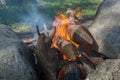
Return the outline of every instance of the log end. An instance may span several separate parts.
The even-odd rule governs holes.
[[[78,66],[75,62],[69,62],[65,64],[61,69],[58,76],[58,80],[84,80],[86,77],[86,71],[84,71],[84,69],[83,65],[79,64]]]

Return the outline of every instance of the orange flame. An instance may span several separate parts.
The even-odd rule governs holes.
[[[76,47],[80,46],[78,44],[71,40],[70,35],[70,30],[69,32],[67,28],[69,27],[69,19],[63,14],[58,14],[60,15],[56,16],[56,20],[60,21],[58,22],[60,23],[53,23],[53,25],[57,25],[56,28],[56,32],[54,37],[52,41],[53,41],[53,46],[58,49],[58,46],[56,45],[57,41],[57,39],[61,38],[70,42],[76,46]]]
[[[61,50],[58,46],[57,44],[58,40],[63,39],[60,41],[65,40],[66,40],[70,42],[75,46],[76,46],[77,49],[78,47],[80,45],[71,40],[70,34],[71,30],[69,28],[70,23],[69,19],[66,15],[62,14],[60,14],[55,17],[55,21],[53,22],[53,26],[57,27],[56,28],[56,32],[55,35],[52,40],[53,44],[52,43],[52,47],[58,48],[56,49]],[[63,54],[63,59],[65,60],[68,58],[64,55]]]
[[[59,49],[57,45],[56,44],[58,40],[62,38],[63,40],[64,38],[66,41],[69,36],[67,30],[67,26],[69,22],[69,20],[65,15],[61,14],[60,14],[56,16],[56,19],[54,23],[53,22],[53,27],[55,24],[56,28],[56,32],[54,37],[52,41],[53,41],[53,46],[58,49]]]

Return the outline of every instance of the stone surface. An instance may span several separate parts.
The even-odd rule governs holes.
[[[107,56],[111,58],[120,58],[120,0],[104,0],[103,4],[100,6],[98,11],[97,14],[96,18],[94,22],[89,29],[89,30],[95,39],[98,44],[99,48],[99,52],[100,52]]]
[[[120,80],[120,59],[115,59],[113,60],[107,60],[98,66],[96,70],[93,72],[89,74],[88,75],[87,79],[85,80]]]
[[[23,43],[21,41],[12,30],[8,27],[4,25],[0,24],[0,80],[35,80],[36,76],[35,78],[35,74],[33,70],[25,58],[24,55],[27,54],[27,49]]]

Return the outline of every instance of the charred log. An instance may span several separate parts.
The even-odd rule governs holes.
[[[61,75],[60,75],[62,71],[64,68],[64,66],[62,66],[63,64],[64,63],[66,67],[65,67],[68,72],[68,75],[69,77],[66,76],[65,78],[67,78],[64,80],[68,80],[69,79],[71,75],[71,71],[72,70],[72,72],[74,72],[75,74],[71,76],[78,78],[76,77],[78,77],[79,80],[81,78],[82,80],[83,74],[85,78],[86,77],[85,73],[87,72],[82,70],[84,70],[84,66],[79,63],[79,66],[72,62],[68,62],[70,63],[69,65],[67,60],[67,62],[63,60],[62,60],[61,56],[55,48],[50,48],[51,42],[50,40],[48,43],[45,43],[45,36],[44,34],[40,34],[39,30],[37,27],[38,36],[39,34],[38,39],[37,48],[35,50],[36,56],[37,54],[37,60],[38,58],[37,64],[38,76],[42,76],[41,75],[43,76],[43,80],[58,80],[58,77],[59,79]],[[71,44],[69,44],[64,46],[60,45],[59,46],[61,47],[62,51],[62,53],[70,53],[72,54],[68,55],[71,59],[71,55],[73,58],[73,55],[76,59],[76,56],[74,56],[74,53],[77,53],[76,50],[77,52],[76,48]],[[76,73],[78,73],[80,74],[76,75]],[[71,50],[71,49],[73,49],[72,53]],[[60,61],[63,61],[61,64]],[[73,67],[68,67],[71,66]],[[74,68],[72,69],[69,68]]]
[[[80,26],[80,27],[76,29],[73,33],[72,38],[73,41],[81,45],[83,49],[83,51],[89,55],[93,54],[92,53],[92,51],[98,51],[98,46],[96,42],[93,37],[87,29],[82,26]]]
[[[74,62],[69,62],[65,64],[61,69],[58,76],[58,80],[84,80],[86,78],[86,74],[87,75],[83,65],[79,64],[79,65]]]
[[[75,56],[79,53],[76,51],[78,51],[74,45],[69,43],[70,42],[64,43],[67,41],[63,41],[58,44],[58,45],[60,48],[62,53],[66,55],[69,58],[74,60],[74,62],[72,61],[66,61],[62,60],[61,56],[61,54],[59,54],[57,49],[53,48],[51,48],[51,39],[49,42],[45,43],[45,38],[47,37],[43,34],[40,34],[40,32],[37,25],[36,30],[37,28],[38,37],[37,48],[35,49],[35,53],[38,60],[37,63],[36,70],[38,70],[38,76],[42,76],[42,80],[84,80],[87,75],[86,72],[84,65],[82,65],[82,61],[83,63],[87,63],[89,65],[93,68],[97,65],[104,61],[104,56],[102,56],[98,54],[96,54],[98,48],[94,39],[89,32],[88,32],[82,27],[77,28],[73,34],[72,39],[74,41],[82,46],[84,52],[85,52],[83,56],[82,54],[82,58],[79,59]],[[97,60],[99,60],[99,62],[94,62]],[[92,55],[90,56],[88,55],[92,53]],[[93,55],[94,53],[94,57]],[[40,78],[39,80],[41,80]],[[62,61],[62,64],[61,62]]]
[[[72,60],[76,60],[77,50],[75,46],[69,42],[67,41],[63,41],[58,44],[58,45],[63,55],[64,54],[66,57],[67,55],[67,58]]]
[[[80,44],[81,48],[82,46],[83,52],[81,52],[85,54],[81,54],[82,56],[82,60],[81,58],[82,62],[86,63],[93,68],[95,68],[95,66],[101,63],[106,59],[109,58],[107,56],[103,55],[98,52],[98,46],[96,42],[91,34],[87,29],[82,26],[78,27],[72,34],[74,34],[72,36],[72,40],[77,43]]]
[[[38,38],[37,49],[35,50],[38,60],[37,67],[40,72],[42,70],[43,71],[43,75],[44,79],[42,80],[57,80],[56,76],[57,74],[59,63],[59,56],[58,55],[60,54],[58,54],[56,49],[53,49],[49,47],[49,45],[50,43],[45,44],[44,39],[45,39],[45,35],[44,34],[40,34],[39,30],[37,27],[38,36],[39,34]],[[38,74],[41,75],[41,74],[42,73]]]

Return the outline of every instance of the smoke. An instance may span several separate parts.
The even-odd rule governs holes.
[[[38,35],[37,34],[36,30],[36,26],[37,24],[41,33],[45,33],[45,34],[47,37],[49,33],[52,26],[53,18],[50,18],[47,14],[49,13],[43,14],[42,11],[39,10],[37,6],[34,5],[33,4],[29,10],[29,14],[28,14],[24,16],[23,17],[23,22],[27,23],[31,29],[34,35],[35,40],[37,40]]]
[[[41,11],[36,7],[38,6],[32,5],[30,11],[29,9],[29,14],[23,17],[23,21],[28,24],[33,32],[36,32],[35,28],[36,30],[36,25],[38,25],[41,32],[44,32],[47,36],[49,32],[49,28],[50,30],[52,25],[53,19],[54,18],[50,18],[47,14],[49,13],[43,14],[42,11]]]

